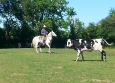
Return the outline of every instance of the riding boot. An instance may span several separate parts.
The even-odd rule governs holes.
[[[43,40],[43,45],[45,45],[45,40]]]

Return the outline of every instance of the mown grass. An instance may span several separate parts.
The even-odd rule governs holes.
[[[101,61],[100,54],[98,51],[88,52],[84,52],[84,57],[85,61],[83,63],[80,56],[80,61],[76,62],[76,58],[77,52],[72,49],[61,49],[51,48],[52,54],[48,54],[47,52],[47,48],[44,48],[42,53],[37,54],[33,48],[23,48],[19,49],[14,48],[12,49],[0,49],[0,83],[115,83],[115,53],[114,51],[115,49],[105,49],[105,50],[107,54],[107,62],[105,62]]]

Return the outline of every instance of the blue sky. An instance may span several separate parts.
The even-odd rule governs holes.
[[[114,8],[115,10],[115,0],[66,0],[70,2],[69,3],[68,6],[71,7],[73,7],[77,14],[74,18],[79,18],[79,20],[83,22],[83,24],[84,22],[86,27],[90,22],[98,23],[101,19],[102,19],[108,16],[109,14],[109,10],[110,12],[111,8]]]

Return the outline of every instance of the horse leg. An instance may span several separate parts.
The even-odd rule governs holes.
[[[51,53],[50,49],[50,45],[47,43],[45,44],[49,47],[48,52]]]
[[[40,51],[41,53],[42,51],[41,47],[40,49],[39,47]]]
[[[38,48],[35,48],[37,53],[39,53],[37,49]]]
[[[35,45],[36,52],[39,53],[37,48],[38,46],[38,41]]]

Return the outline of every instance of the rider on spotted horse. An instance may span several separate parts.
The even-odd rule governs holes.
[[[43,37],[43,41],[42,42],[44,46],[45,42],[45,41],[48,33],[46,25],[44,25],[41,30],[41,34]]]

